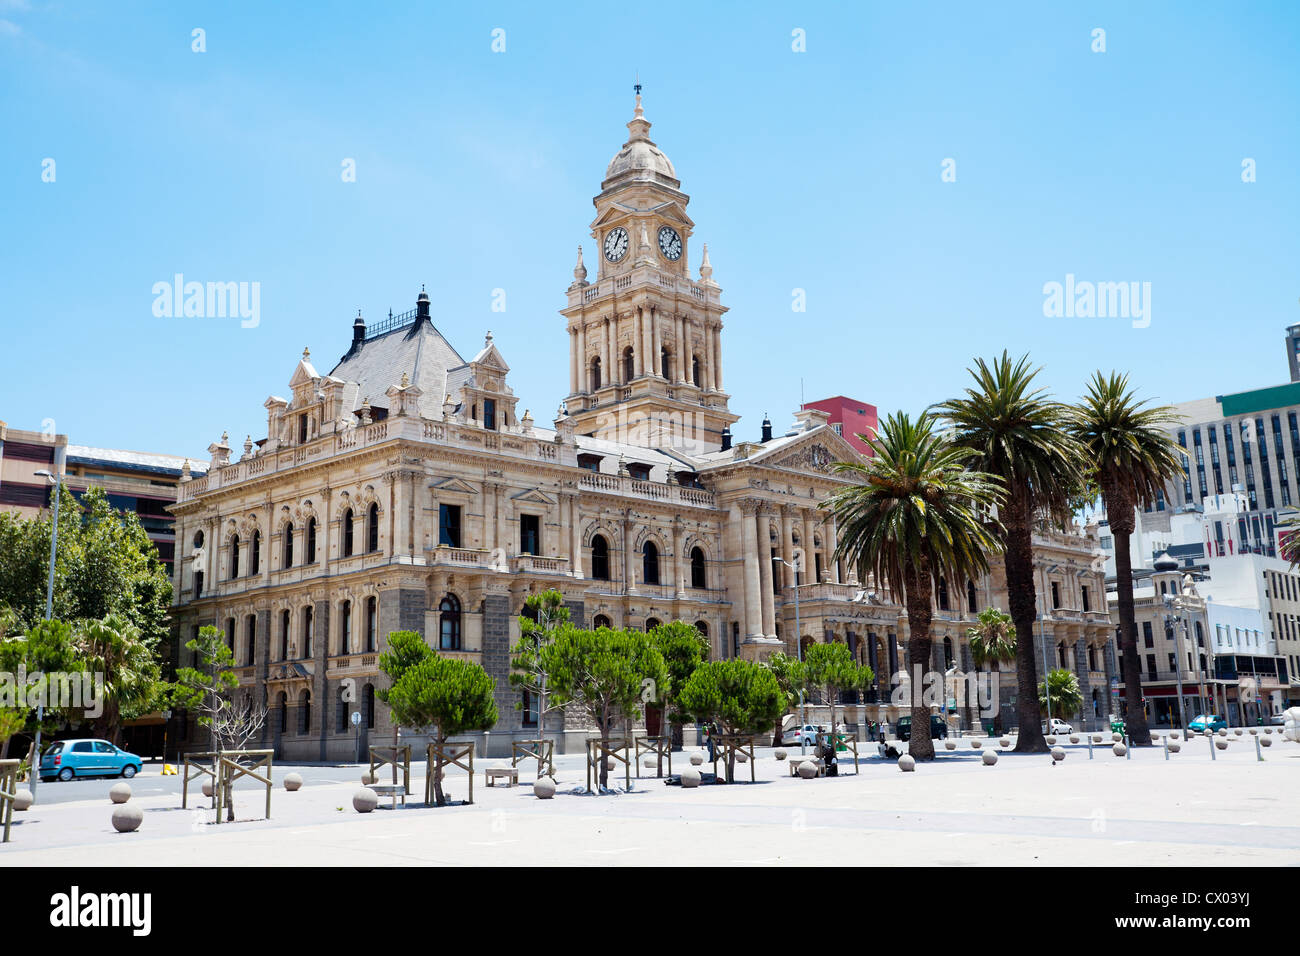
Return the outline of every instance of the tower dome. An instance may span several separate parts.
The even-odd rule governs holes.
[[[640,92],[638,90],[633,119],[627,125],[630,135],[628,140],[610,162],[607,168],[604,186],[616,179],[645,179],[666,178],[675,186],[679,185],[672,161],[647,137],[652,124],[644,118]]]

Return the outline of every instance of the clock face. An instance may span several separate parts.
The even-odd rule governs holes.
[[[682,253],[682,245],[681,238],[675,230],[665,225],[658,231],[658,242],[660,250],[664,257],[671,261],[675,261],[679,259]]]
[[[604,245],[604,255],[609,262],[618,262],[625,256],[629,245],[629,236],[624,228],[618,227],[608,233],[605,238]]]

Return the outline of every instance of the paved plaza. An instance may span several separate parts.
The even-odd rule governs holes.
[[[117,834],[110,825],[109,780],[40,785],[41,804],[16,815],[12,843],[0,847],[0,865],[538,865],[735,865],[838,864],[1167,866],[1300,864],[1300,746],[1275,735],[1258,762],[1254,738],[1247,733],[1211,758],[1207,739],[1189,740],[1167,761],[1161,748],[1134,750],[1131,759],[1118,758],[1105,746],[1065,745],[1067,759],[1054,767],[1049,757],[1003,753],[995,766],[984,766],[969,742],[908,774],[875,756],[862,761],[861,774],[811,780],[793,778],[771,749],[759,748],[754,785],[746,768],[738,768],[739,784],[684,790],[645,776],[626,793],[587,795],[581,755],[560,756],[556,762],[559,793],[547,802],[532,796],[533,765],[520,764],[520,787],[483,786],[483,768],[509,765],[509,760],[477,760],[473,806],[425,807],[423,763],[412,770],[412,797],[404,808],[357,814],[350,803],[364,768],[356,765],[277,766],[271,820],[260,820],[265,792],[247,784],[236,787],[237,823],[214,826],[212,809],[180,809],[180,777],[160,777],[156,765],[130,782],[145,819],[135,834]],[[465,799],[465,772],[451,771],[445,781],[452,800]],[[303,789],[287,793],[279,782],[292,770],[304,775]],[[686,765],[685,755],[674,754],[674,770]]]

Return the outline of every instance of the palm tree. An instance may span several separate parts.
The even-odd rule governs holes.
[[[835,463],[836,471],[856,481],[825,502],[840,527],[835,556],[853,562],[863,582],[872,576],[877,584],[902,595],[908,618],[908,670],[930,669],[932,601],[937,578],[942,575],[955,581],[987,572],[987,554],[998,549],[996,530],[985,522],[984,514],[1000,500],[1001,492],[993,478],[966,467],[971,454],[935,431],[935,420],[924,413],[915,421],[902,412],[889,416],[869,443],[873,456],[861,461]],[[934,759],[933,743],[928,732],[930,713],[917,687],[913,688],[910,752],[916,760]]]
[[[1010,616],[996,607],[986,607],[977,617],[977,624],[967,629],[966,634],[973,664],[978,670],[989,663],[1014,661],[1017,652],[1015,624]],[[996,722],[1000,725],[1000,717],[995,717]]]
[[[1006,491],[1005,502],[998,512],[1004,529],[1002,540],[1009,610],[1017,631],[1017,752],[1046,752],[1048,748],[1040,728],[1036,702],[1037,678],[1032,633],[1037,614],[1033,564],[1032,531],[1042,517],[1067,521],[1069,496],[1079,485],[1081,454],[1069,427],[1071,408],[1055,401],[1033,383],[1040,369],[1031,368],[1027,354],[1014,362],[1006,351],[990,364],[979,358],[971,372],[976,387],[965,389],[965,398],[951,399],[934,408],[952,425],[954,442],[975,452],[969,467],[998,477]]]
[[[122,719],[138,716],[151,702],[156,692],[160,671],[155,654],[142,638],[140,629],[129,622],[123,615],[112,613],[102,619],[83,622],[76,636],[77,645],[87,670],[102,675],[104,699],[102,713],[92,721],[97,735],[116,743],[119,738]]]
[[[1112,372],[1108,377],[1097,371],[1078,407],[1074,431],[1095,474],[1114,540],[1121,640],[1122,666],[1126,703],[1126,726],[1130,739],[1138,746],[1151,746],[1151,739],[1143,707],[1131,568],[1130,537],[1136,525],[1136,508],[1156,503],[1159,494],[1169,480],[1183,471],[1177,448],[1166,428],[1180,421],[1171,407],[1147,407],[1128,387],[1128,376]]]
[[[1066,714],[1077,715],[1082,703],[1082,695],[1077,675],[1068,669],[1061,668],[1050,670],[1047,675],[1046,681],[1039,684],[1039,694],[1040,714],[1044,717],[1050,715],[1064,721]],[[1047,695],[1050,689],[1050,707]]]

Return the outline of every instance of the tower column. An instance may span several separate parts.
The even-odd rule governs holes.
[[[590,381],[586,355],[586,335],[585,320],[580,320],[577,330],[577,349],[579,376],[579,386],[575,389],[575,393],[588,391],[590,387]]]
[[[760,606],[761,594],[761,587],[756,528],[757,503],[748,501],[741,502],[744,551],[744,613],[745,629],[747,638],[762,637],[762,622]]]
[[[773,568],[771,553],[769,519],[766,511],[760,510],[755,514],[757,559],[759,563],[761,598],[761,618],[763,635],[767,637],[775,637],[775,618]]]
[[[651,346],[652,354],[651,365],[653,374],[657,377],[662,377],[662,363],[661,359],[662,345],[660,329],[655,308],[652,306],[650,311],[651,333],[652,341]]]
[[[606,317],[602,322],[602,339],[601,343],[602,355],[602,385],[615,382],[614,371],[611,365],[611,346],[610,321]]]
[[[686,383],[688,379],[688,367],[686,321],[686,316],[674,316],[678,346],[678,357],[677,366],[675,370],[677,383]]]
[[[644,357],[644,318],[641,307],[638,306],[634,314],[633,327],[633,342],[634,376],[639,378],[643,373]]]
[[[706,361],[703,373],[703,387],[710,390],[716,389],[714,369],[716,360],[714,345],[713,332],[706,320],[705,327],[705,345]]]
[[[720,325],[713,328],[714,351],[715,355],[714,368],[714,386],[716,390],[723,391],[722,360],[721,361],[720,339]]]
[[[578,334],[576,329],[570,329],[570,346],[571,350],[570,373],[570,394],[576,394],[579,390],[579,365]]]

